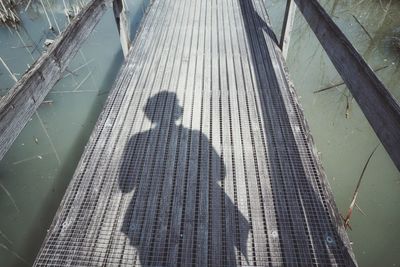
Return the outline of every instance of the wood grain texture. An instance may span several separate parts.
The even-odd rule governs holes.
[[[127,16],[127,11],[124,0],[113,0],[113,8],[114,16],[116,21],[118,32],[120,37],[120,41],[124,56],[126,57],[128,54],[131,42],[130,40],[129,27],[129,22]]]
[[[293,89],[290,85],[282,56],[268,23],[268,18],[263,0],[218,0],[206,1],[184,0],[156,0],[151,5],[115,83],[36,261],[34,266],[98,266],[111,265],[134,266],[238,266],[327,265],[354,266],[355,262],[327,182],[316,155],[310,135]]]
[[[12,144],[41,103],[47,94],[61,77],[66,68],[94,28],[106,10],[106,5],[110,0],[91,1],[74,19],[66,29],[55,41],[50,47],[26,72],[21,78],[0,101],[0,161]]]
[[[291,34],[292,31],[295,18],[296,10],[296,5],[293,0],[287,0],[283,23],[282,24],[282,28],[279,45],[282,51],[283,56],[286,60],[288,54],[290,42]]]

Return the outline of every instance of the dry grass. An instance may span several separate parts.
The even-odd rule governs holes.
[[[377,149],[379,145],[377,145],[373,151],[372,151],[363,167],[362,171],[357,183],[356,188],[354,192],[353,197],[351,202],[347,213],[345,217],[341,216],[343,220],[345,229],[349,229],[352,230],[350,223],[350,222],[353,212],[354,207],[357,207],[365,216],[365,213],[358,207],[357,203],[356,203],[359,192],[360,186],[366,170],[372,157]]]
[[[7,25],[7,26],[16,27],[20,22],[20,18],[18,17],[18,13],[16,10],[18,4],[17,1],[11,0],[0,0],[0,24]]]

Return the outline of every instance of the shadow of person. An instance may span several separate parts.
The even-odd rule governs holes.
[[[119,188],[125,194],[133,193],[131,201],[125,213],[121,231],[128,237],[131,246],[136,249],[140,264],[145,266],[186,265],[195,263],[199,265],[221,265],[236,266],[238,259],[247,259],[247,238],[249,230],[248,222],[218,183],[225,178],[225,164],[204,134],[199,131],[185,128],[179,121],[183,114],[183,109],[179,104],[175,93],[164,91],[148,99],[144,109],[145,116],[152,122],[153,126],[150,130],[136,134],[126,144],[120,169]]]

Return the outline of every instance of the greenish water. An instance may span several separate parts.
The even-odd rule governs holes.
[[[116,28],[111,10],[109,10],[69,67],[69,71],[45,99],[50,103],[42,105],[22,132],[0,165],[0,266],[31,265],[34,259],[72,175],[116,74],[123,60]],[[312,92],[342,81],[301,15],[297,13],[288,60],[291,77],[295,85],[330,182],[340,211],[346,213],[356,184],[366,160],[379,141],[345,86],[341,86],[319,93]],[[348,233],[360,266],[400,266],[400,208],[400,174],[383,148],[379,146],[368,166],[361,187],[357,203],[366,215],[362,215],[358,210],[354,212],[351,223],[353,230]],[[392,0],[390,7],[385,11],[388,0],[323,0],[322,4],[356,47],[374,69],[386,67],[377,73],[395,96],[400,99],[399,64],[400,52],[393,44],[394,37],[400,37],[400,3]],[[55,38],[49,29],[49,24],[40,5],[35,5],[21,14],[24,27],[18,33],[0,26],[0,55],[18,79],[30,63],[42,53],[44,40]],[[277,34],[280,30],[285,0],[266,0],[274,29]],[[56,27],[50,9],[54,14],[60,28],[64,28],[67,22],[63,9],[62,1],[51,1],[43,0],[52,23]],[[128,1],[132,34],[136,30],[148,0],[138,1]],[[0,94],[4,94],[15,82],[0,63]],[[369,33],[370,38],[355,19],[353,14]]]
[[[336,203],[341,213],[345,215],[350,204],[356,185],[366,161],[376,145],[380,143],[361,111],[346,87],[342,85],[320,93],[312,92],[342,82],[340,77],[299,11],[297,12],[287,61],[291,76],[297,91],[317,147],[321,154],[322,162],[335,196]],[[400,266],[400,174],[381,144],[371,159],[363,178],[357,202],[365,216],[356,209],[351,220],[352,231],[348,231],[359,266]],[[325,0],[320,1],[334,20],[373,69],[386,68],[376,73],[395,97],[400,101],[400,50],[393,45],[394,37],[400,37],[400,1],[356,0]],[[280,33],[280,29],[285,1],[266,1],[271,14],[271,22],[275,32]],[[370,38],[353,16],[357,18],[371,36]],[[387,12],[383,9],[391,2]]]
[[[71,178],[106,98],[113,81],[123,61],[117,29],[111,9],[109,9],[74,59],[64,76],[50,92],[41,106],[26,126],[0,164],[0,266],[11,266],[32,265],[36,255]],[[23,26],[18,33],[0,26],[0,55],[18,79],[30,63],[42,53],[45,39],[52,39],[56,37],[49,29],[49,24],[41,6],[36,5],[21,14]],[[43,0],[52,24],[56,27],[51,12],[55,15],[60,28],[65,28],[68,22],[64,13],[62,1],[51,1],[51,8],[46,0]],[[131,31],[134,36],[148,1],[129,1],[129,14],[131,18]],[[0,63],[0,94],[3,95],[15,83],[4,67]]]

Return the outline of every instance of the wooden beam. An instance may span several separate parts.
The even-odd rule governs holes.
[[[296,10],[296,6],[293,0],[287,0],[286,8],[285,13],[284,19],[282,27],[282,33],[281,31],[280,41],[279,45],[282,51],[283,56],[286,60],[287,56],[290,42],[291,33],[293,29],[293,27],[295,16]]]
[[[92,0],[75,18],[66,29],[51,46],[26,72],[23,76],[0,101],[0,161],[12,144],[48,93],[51,89],[61,77],[66,68],[81,46],[95,27],[107,8],[106,4],[109,4],[110,0]]]
[[[129,51],[131,40],[130,42],[129,26],[128,19],[126,15],[126,9],[125,5],[126,5],[124,0],[113,0],[113,7],[114,15],[116,22],[118,30],[120,36],[120,40],[124,56],[127,57]]]
[[[398,169],[400,170],[400,107],[398,102],[390,93],[346,37],[321,6],[317,0],[294,0],[308,23],[316,35],[337,70],[341,76],[369,122]]]

